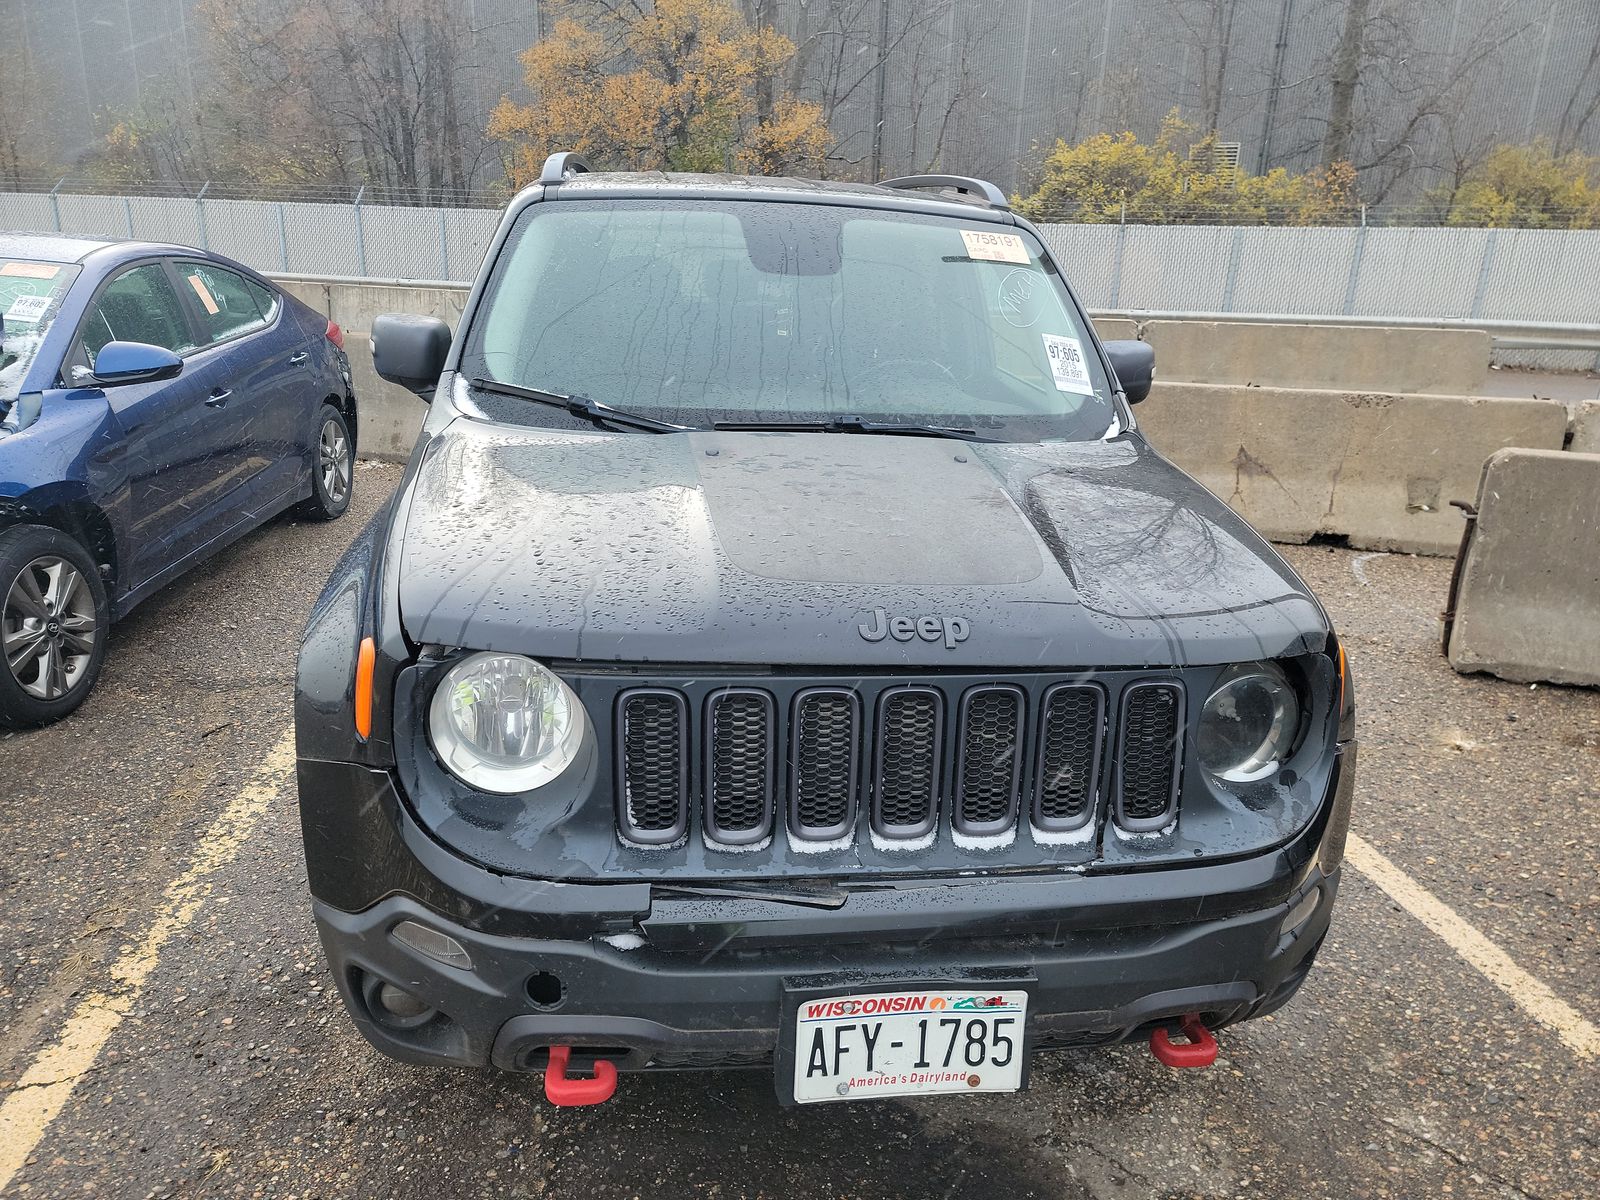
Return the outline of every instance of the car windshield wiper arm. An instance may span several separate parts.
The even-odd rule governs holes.
[[[619,425],[654,433],[669,433],[693,431],[695,427],[678,425],[623,411],[581,395],[572,395],[524,387],[487,379],[473,379],[469,385],[475,389],[561,408],[575,416],[589,420],[598,426],[606,424]]]
[[[847,416],[824,421],[804,422],[714,422],[712,429],[728,431],[775,431],[849,433],[936,437],[978,442],[997,442],[1002,440],[977,434],[975,430],[935,425],[870,421],[858,416]]]

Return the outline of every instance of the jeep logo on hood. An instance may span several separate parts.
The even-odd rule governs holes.
[[[946,649],[954,649],[957,644],[966,640],[970,631],[969,622],[964,618],[932,615],[916,616],[888,616],[882,608],[874,608],[868,621],[857,626],[862,638],[870,642],[880,642],[887,636],[903,643],[917,637],[929,642],[942,642]]]

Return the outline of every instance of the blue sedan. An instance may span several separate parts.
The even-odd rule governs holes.
[[[357,412],[339,326],[240,264],[197,250],[167,245],[101,242],[43,235],[0,234],[0,727],[36,726],[62,718],[84,700],[101,669],[109,623],[188,569],[293,505],[315,519],[337,519],[350,505]]]

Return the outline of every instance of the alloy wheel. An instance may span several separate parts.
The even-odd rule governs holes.
[[[61,557],[47,554],[28,563],[11,582],[0,610],[0,651],[12,676],[23,690],[39,700],[56,701],[70,692],[84,676],[92,657],[98,632],[93,592],[77,567]]]
[[[324,494],[331,503],[342,504],[349,492],[351,480],[351,465],[348,439],[337,421],[327,420],[322,427],[319,450],[321,477]]]

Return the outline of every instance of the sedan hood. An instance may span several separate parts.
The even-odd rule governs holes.
[[[1232,662],[1322,649],[1329,626],[1318,604],[1277,554],[1237,516],[1133,434],[1095,443],[981,444],[922,437],[713,431],[668,435],[557,432],[458,419],[427,441],[396,512],[401,617],[414,642],[518,652],[547,659],[641,663],[1046,669]]]

